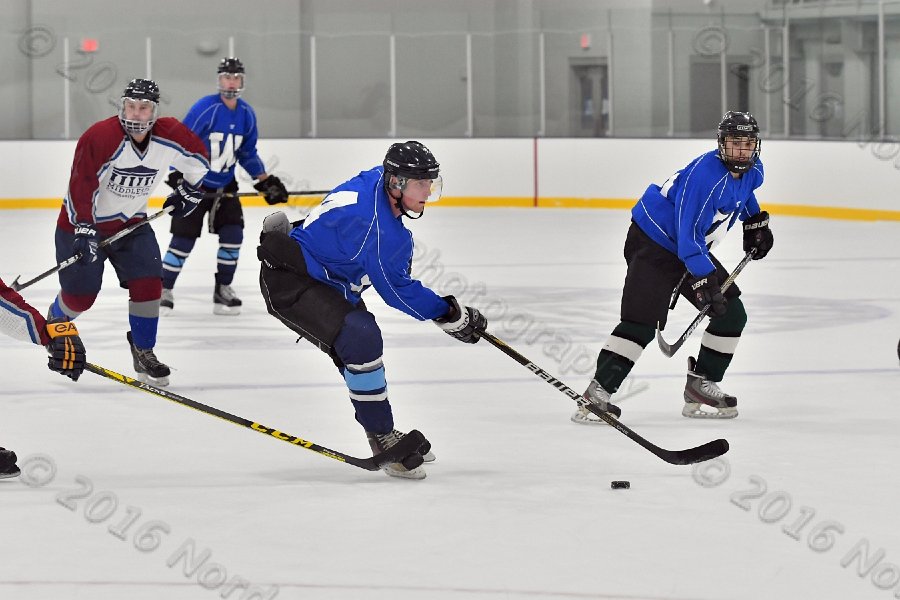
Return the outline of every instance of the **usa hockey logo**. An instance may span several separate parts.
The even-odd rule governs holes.
[[[121,197],[133,198],[145,196],[149,195],[152,189],[152,185],[158,172],[159,171],[143,166],[137,166],[126,168],[114,167],[107,185],[107,189]]]

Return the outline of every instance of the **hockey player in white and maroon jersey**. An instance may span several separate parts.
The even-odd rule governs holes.
[[[151,227],[139,227],[130,234],[101,249],[99,242],[147,216],[147,201],[156,184],[165,178],[171,166],[184,174],[183,181],[164,202],[174,216],[188,215],[202,199],[198,185],[209,169],[205,147],[199,138],[173,117],[158,117],[160,92],[156,83],[147,79],[134,79],[126,87],[122,95],[119,115],[95,123],[80,137],[76,149],[67,193],[58,219],[55,240],[58,263],[80,252],[80,261],[59,273],[61,290],[50,307],[50,318],[73,319],[92,306],[101,288],[104,263],[108,258],[122,284],[129,292],[129,330],[126,335],[131,348],[134,366],[140,380],[162,386],[169,384],[170,369],[156,357],[155,352],[161,292],[161,252]]]
[[[86,356],[84,347],[73,322],[48,322],[15,291],[10,288],[0,279],[0,332],[16,339],[44,346],[49,354],[48,367],[77,381],[84,369]],[[14,477],[20,472],[16,464],[17,457],[13,451],[0,447],[0,479]]]

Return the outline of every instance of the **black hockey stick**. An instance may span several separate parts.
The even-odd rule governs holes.
[[[661,350],[668,357],[672,357],[680,348],[692,334],[708,313],[710,309],[710,305],[708,304],[702,308],[697,316],[676,342],[670,345],[663,339],[658,324],[656,332],[656,339]],[[724,293],[731,285],[737,276],[750,261],[756,249],[751,249],[735,268],[733,272],[728,276],[721,286],[721,291]]]
[[[85,369],[101,376],[208,414],[286,442],[312,451],[326,457],[370,471],[378,471],[386,464],[396,462],[418,450],[427,441],[418,430],[411,430],[395,445],[383,452],[368,458],[358,458],[324,447],[313,442],[235,415],[145,383],[94,364],[87,363]]]
[[[241,192],[237,193],[221,192],[207,192],[203,194],[204,199],[215,199],[225,197],[249,197],[264,196],[263,192]],[[303,191],[290,191],[286,194],[289,196],[323,196],[331,193],[331,190],[305,190]]]
[[[687,269],[673,290],[670,300],[669,307],[668,307],[670,311],[674,309],[676,305],[677,301],[680,296],[680,289],[683,284],[691,272],[687,271]]]
[[[61,262],[54,267],[42,273],[36,277],[30,280],[20,284],[18,281],[20,276],[17,276],[10,285],[11,290],[18,291],[28,287],[37,282],[57,272],[70,266],[78,261],[83,254],[78,253]],[[151,215],[147,216],[128,227],[105,239],[98,244],[98,248],[103,248],[129,234],[136,229],[158,218],[171,212],[172,207],[167,207],[160,211]]]
[[[595,405],[589,402],[580,394],[560,381],[513,349],[504,342],[488,332],[484,332],[481,336],[497,348],[536,375],[576,402],[580,406],[585,408],[633,441],[663,460],[671,464],[682,465],[706,461],[719,456],[727,452],[730,447],[726,439],[718,439],[693,448],[673,451],[661,448],[650,442],[617,420],[612,414],[602,411]]]

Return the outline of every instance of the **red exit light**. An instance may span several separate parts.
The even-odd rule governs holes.
[[[97,52],[99,48],[99,41],[95,38],[83,38],[80,43],[80,51],[84,53],[90,53]]]

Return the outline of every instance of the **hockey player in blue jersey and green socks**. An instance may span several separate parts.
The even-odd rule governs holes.
[[[698,157],[668,179],[662,186],[650,185],[632,210],[632,221],[624,246],[627,270],[621,301],[621,319],[599,353],[595,375],[584,394],[589,401],[618,416],[622,412],[610,401],[655,334],[657,322],[664,326],[673,289],[681,283],[678,291],[699,309],[709,304],[710,322],[704,333],[697,358],[689,357],[682,415],[693,418],[733,418],[737,416],[737,398],[718,387],[731,361],[747,319],[738,286],[733,284],[723,293],[720,286],[729,274],[710,251],[734,225],[742,226],[744,251],[756,250],[752,259],[764,258],[773,245],[768,212],[761,211],[754,191],[763,184],[764,174],[760,153],[761,143],[757,121],[750,113],[729,111],[718,124],[718,148]],[[584,424],[605,423],[585,409],[580,408],[571,416],[574,422]]]

